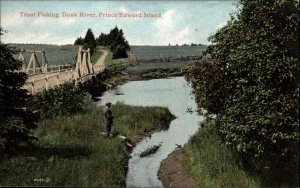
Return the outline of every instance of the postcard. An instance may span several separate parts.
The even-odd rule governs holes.
[[[299,123],[297,119],[299,90],[296,85],[299,42],[299,26],[298,1],[263,1],[199,0],[181,1],[147,0],[143,1],[62,0],[1,0],[1,59],[0,170],[0,186],[65,186],[96,187],[216,187],[300,186],[295,174],[300,169],[294,169],[298,149],[291,149],[299,143]]]

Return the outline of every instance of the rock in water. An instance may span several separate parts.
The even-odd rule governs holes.
[[[156,153],[159,148],[161,145],[159,144],[160,145],[155,145],[150,148],[149,148],[141,153],[140,156],[141,157],[145,157],[152,154]]]

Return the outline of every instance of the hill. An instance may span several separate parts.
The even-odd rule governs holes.
[[[10,46],[14,46],[18,50],[20,50],[22,46],[25,50],[40,50],[44,49],[46,54],[46,57],[48,61],[48,65],[57,65],[66,64],[68,63],[75,64],[76,58],[76,54],[77,56],[79,46],[77,45],[59,45],[39,44],[9,44]],[[27,52],[29,53],[24,53],[25,60],[26,64],[26,66],[29,61],[31,56],[31,53]],[[41,53],[36,53],[38,59],[41,64],[41,62],[42,57]],[[13,56],[17,59],[18,59],[19,55],[18,53]]]
[[[169,57],[178,58],[182,56],[184,57],[189,56],[198,56],[202,55],[203,51],[207,49],[207,46],[131,46],[131,52],[136,55],[138,59],[144,60],[147,59],[156,59],[164,57]]]

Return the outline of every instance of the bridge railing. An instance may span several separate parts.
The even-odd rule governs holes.
[[[46,89],[47,90],[52,87],[58,86],[63,83],[69,81],[77,81],[75,80],[79,78],[78,77],[73,69],[69,69],[69,70],[60,71],[53,74],[46,75],[40,78],[36,78],[32,77],[27,80],[25,84],[25,88],[23,89],[26,89],[32,93],[30,94],[34,94],[38,92]]]
[[[51,74],[46,74],[40,78],[36,79],[33,77],[28,77],[30,78],[26,81],[24,89],[28,90],[31,94],[34,94],[41,91],[46,90],[47,90],[56,86],[58,86],[66,82],[73,82],[77,84],[83,80],[87,80],[89,77],[89,79],[96,74],[97,74],[105,69],[105,65],[95,65],[94,68],[94,74],[89,74],[79,77],[78,74],[75,69],[65,69],[55,73]]]
[[[67,64],[63,65],[52,65],[45,68],[41,67],[34,68],[30,68],[26,71],[27,75],[31,76],[37,74],[46,73],[44,74],[52,73],[61,72],[67,70],[73,69],[74,67],[70,64]],[[19,70],[19,72],[24,72],[21,70]]]
[[[74,66],[70,64],[62,65],[53,65],[49,66],[45,64],[46,60],[45,53],[46,52],[42,51],[44,57],[42,62],[44,62],[42,67],[35,67],[35,63],[39,62],[38,61],[35,52],[37,51],[33,51],[32,57],[30,61],[33,66],[32,69],[29,65],[25,70],[25,66],[23,66],[22,70],[18,70],[28,73],[30,75],[25,84],[23,88],[34,94],[45,89],[47,90],[52,87],[57,86],[63,83],[68,81],[75,82],[75,84],[85,82],[90,79],[97,74],[103,71],[105,68],[104,64],[99,64],[93,65],[91,61],[90,49],[84,50],[80,47],[79,47],[76,64]],[[24,50],[21,50],[21,52],[24,53]]]

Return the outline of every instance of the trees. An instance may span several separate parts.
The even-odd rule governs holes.
[[[80,37],[79,37],[75,40],[74,45],[83,45],[83,48],[86,49],[90,48],[90,51],[91,55],[93,54],[95,49],[96,49],[96,40],[93,33],[91,29],[89,28],[86,33],[85,37],[84,38]]]
[[[206,107],[209,112],[217,114],[216,125],[226,145],[238,153],[247,161],[256,161],[256,170],[271,169],[274,185],[280,185],[290,177],[291,173],[297,173],[298,170],[294,163],[299,160],[299,118],[299,67],[298,63],[299,55],[299,29],[298,25],[299,19],[298,11],[293,2],[288,0],[240,0],[240,9],[236,14],[231,16],[230,21],[214,35],[209,39],[212,43],[207,51],[210,58],[194,65],[198,71],[191,67],[187,71],[187,77],[192,82],[198,104],[202,107]],[[214,73],[217,78],[209,79]],[[214,68],[207,68],[208,65]],[[198,75],[199,71],[203,74]]]
[[[105,46],[109,47],[113,54],[113,58],[127,58],[127,51],[131,49],[130,48],[128,41],[125,39],[124,34],[122,29],[119,30],[117,26],[115,28],[111,29],[109,33],[107,34],[101,33],[97,39],[95,39],[94,35],[91,29],[88,29],[86,34],[84,38],[79,37],[75,40],[74,45],[83,45],[85,49],[90,48],[92,55],[97,45]]]
[[[127,56],[127,51],[131,49],[130,48],[128,41],[125,39],[124,34],[122,29],[119,30],[117,26],[114,29],[110,30],[109,34],[105,34],[101,33],[98,38],[97,40],[97,44],[99,45],[110,46],[110,50],[112,51],[114,60],[115,59],[118,58],[126,58]]]
[[[92,55],[96,47],[96,41],[93,33],[91,29],[89,28],[87,31],[87,32],[84,39],[84,47],[85,49],[90,48],[91,52]]]
[[[1,42],[0,43],[0,49],[1,53],[0,58],[0,95],[3,100],[3,104],[0,104],[4,111],[3,117],[1,117],[0,128],[0,159],[2,154],[6,151],[6,153],[20,142],[28,142],[34,138],[32,134],[31,129],[36,128],[35,119],[35,114],[27,110],[26,111],[25,103],[28,97],[25,90],[21,89],[24,84],[27,77],[25,73],[20,72],[15,72],[15,70],[19,70],[21,67],[21,62],[14,59],[13,54],[15,49]],[[0,27],[0,35],[3,35],[3,31]]]
[[[74,45],[84,45],[84,39],[81,37],[79,37],[75,40]]]
[[[84,44],[83,48],[86,49],[90,48],[91,56],[96,48],[96,41],[93,33],[91,29],[89,28],[87,31],[87,32],[84,39]]]
[[[107,34],[101,33],[97,39],[97,44],[102,46],[106,46],[107,44],[106,39],[106,35]]]

